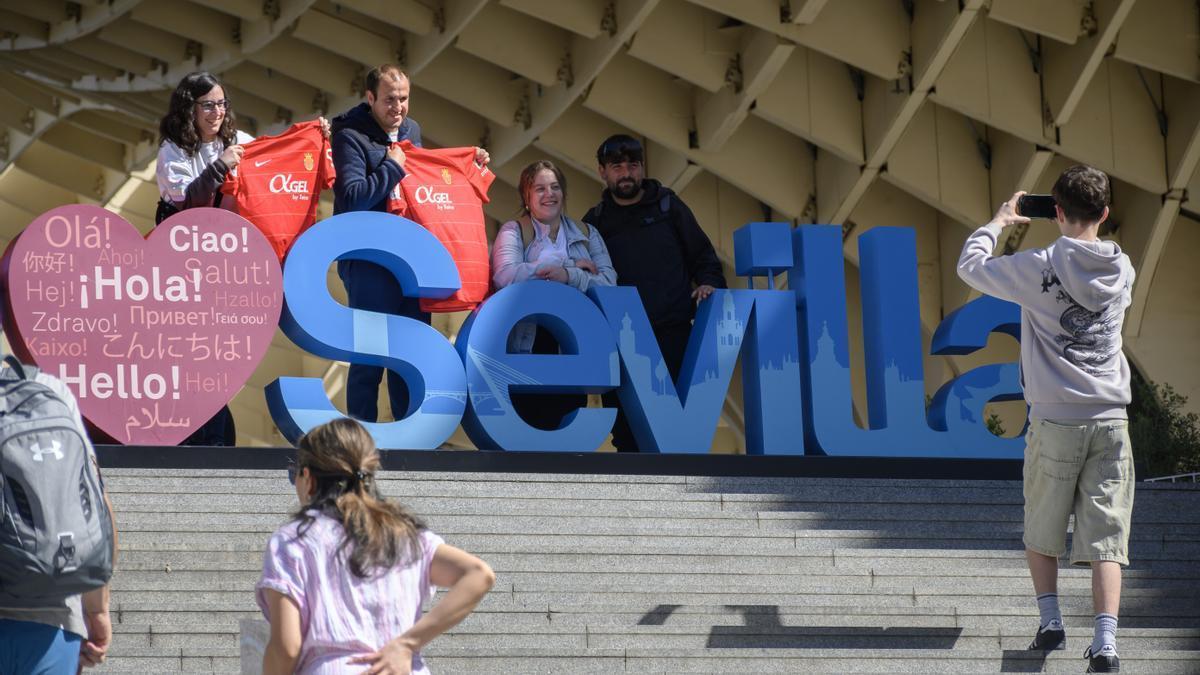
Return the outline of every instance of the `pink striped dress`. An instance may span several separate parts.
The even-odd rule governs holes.
[[[272,589],[293,599],[300,610],[302,644],[296,672],[308,675],[327,675],[364,672],[365,666],[348,664],[351,658],[374,652],[409,629],[420,617],[423,604],[436,592],[429,579],[429,567],[435,551],[443,541],[438,535],[425,530],[420,536],[420,559],[403,560],[390,570],[366,579],[357,578],[349,569],[348,551],[336,554],[344,530],[339,522],[325,515],[318,515],[302,537],[297,538],[298,521],[289,522],[274,533],[264,554],[262,576],[256,587],[257,603],[269,621],[265,590]],[[413,675],[428,675],[429,671],[420,655],[414,654],[412,669]]]

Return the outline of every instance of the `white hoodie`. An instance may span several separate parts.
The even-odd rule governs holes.
[[[1126,418],[1125,406],[1131,401],[1129,364],[1123,353],[1121,335],[1125,311],[1130,304],[1135,274],[1129,259],[1113,241],[1084,241],[1063,236],[1044,249],[1026,250],[1005,256],[991,257],[1002,228],[998,223],[990,223],[975,231],[966,241],[958,265],[958,274],[967,284],[984,293],[1021,305],[1021,381],[1032,419],[1087,419]]]

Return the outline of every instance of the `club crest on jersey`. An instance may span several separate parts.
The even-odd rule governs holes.
[[[311,171],[314,167],[315,163],[313,153],[309,152],[305,152],[303,158],[303,164],[306,171]]]
[[[452,182],[452,176],[450,170],[447,168],[441,168],[441,175],[444,182],[449,186]]]

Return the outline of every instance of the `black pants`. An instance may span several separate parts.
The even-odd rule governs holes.
[[[564,416],[577,409],[588,406],[586,394],[524,394],[512,393],[511,398],[514,409],[523,420],[531,426],[545,430],[555,430],[560,428]],[[532,350],[533,354],[560,354],[559,345],[550,332],[538,326]]]
[[[690,336],[692,326],[688,324],[657,326],[653,328],[655,336],[672,381],[677,381]],[[606,407],[617,407],[618,413],[612,434],[612,442],[618,452],[640,452],[615,390],[603,395],[603,402]]]
[[[229,406],[225,405],[208,421],[179,444],[183,446],[236,446],[236,431],[234,421]],[[161,198],[156,208],[155,222],[156,226],[172,215],[177,213],[181,210],[170,202]],[[219,206],[221,194],[217,193],[214,206]]]

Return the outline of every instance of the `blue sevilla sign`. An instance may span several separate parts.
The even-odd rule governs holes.
[[[984,404],[1022,398],[1016,363],[994,364],[972,369],[940,387],[927,410],[919,314],[915,236],[910,228],[876,227],[859,237],[868,428],[858,427],[853,417],[841,227],[809,225],[794,229],[779,223],[751,223],[734,233],[737,274],[773,277],[788,272],[788,290],[719,290],[700,305],[678,380],[670,377],[635,288],[595,287],[586,295],[555,281],[533,281],[511,285],[488,299],[465,323],[454,346],[428,325],[398,316],[348,308],[332,299],[326,287],[326,272],[337,259],[365,259],[392,270],[407,296],[442,298],[459,288],[457,269],[445,248],[423,228],[407,219],[382,213],[360,212],[339,215],[314,225],[293,244],[284,269],[283,331],[299,346],[321,357],[390,368],[406,380],[413,404],[404,420],[366,425],[381,448],[438,448],[459,424],[482,450],[594,451],[611,431],[616,410],[581,408],[566,416],[558,430],[541,430],[525,424],[512,407],[511,393],[601,393],[616,389],[641,449],[667,453],[707,453],[740,357],[748,454],[817,454],[847,456],[1021,458],[1023,439],[995,437],[984,426]],[[984,296],[946,317],[933,338],[932,354],[968,354],[983,347],[992,331],[1020,337],[1017,305]],[[330,402],[318,378],[283,377],[267,387],[267,402],[277,425],[292,442],[310,428],[342,415]],[[510,354],[506,344],[514,325],[532,320],[555,335],[563,354]]]

